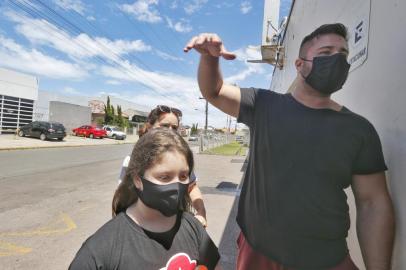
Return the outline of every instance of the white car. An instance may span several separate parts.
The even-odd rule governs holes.
[[[107,137],[119,140],[125,140],[126,138],[126,133],[125,133],[116,127],[110,126],[104,126],[103,128],[106,132],[107,133]]]

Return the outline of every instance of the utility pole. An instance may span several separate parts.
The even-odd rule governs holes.
[[[206,99],[203,97],[199,97],[199,99],[205,99],[206,104],[205,105],[205,127],[204,125],[205,134],[207,134],[208,122],[208,103],[207,99]]]
[[[208,120],[208,102],[206,99],[205,110],[205,131],[207,134]]]

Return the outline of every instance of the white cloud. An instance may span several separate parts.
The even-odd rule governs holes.
[[[153,7],[158,5],[158,0],[138,0],[131,4],[124,4],[119,6],[120,9],[124,12],[129,14],[134,15],[137,20],[152,23],[156,23],[162,21],[162,19],[160,15],[158,10]]]
[[[150,46],[145,44],[142,40],[134,40],[130,41],[121,39],[112,41],[103,37],[97,37],[93,38],[83,33],[76,36],[72,36],[54,25],[45,20],[29,18],[12,12],[7,12],[6,15],[10,20],[16,23],[15,30],[29,40],[32,43],[36,45],[46,45],[66,54],[74,59],[80,59],[96,57],[103,57],[114,61],[118,61],[120,56],[133,52],[142,52],[151,50]]]
[[[63,93],[71,95],[82,95],[84,94],[79,91],[71,87],[65,87],[62,91]]]
[[[144,85],[146,87],[135,87],[136,90],[128,94],[129,100],[139,104],[147,105],[152,107],[159,104],[165,104],[179,108],[187,114],[196,114],[194,108],[198,108],[203,102],[198,97],[201,95],[197,84],[197,80],[193,77],[186,77],[171,73],[156,72],[152,72],[140,69],[139,67],[126,63],[126,69],[123,73],[123,69],[109,66],[103,66],[101,69],[101,73],[108,78],[113,80],[124,81],[131,83],[139,83]]]
[[[191,78],[171,73],[157,72],[148,71],[128,62],[124,62],[121,67],[106,66],[108,65],[101,66],[101,74],[113,80],[121,80],[129,82],[137,82],[153,89],[163,95],[172,94],[181,97],[187,96],[190,94],[196,95],[199,88],[198,89],[196,78]]]
[[[256,60],[261,59],[260,47],[248,46],[248,47],[237,49],[239,50],[234,51],[234,52],[237,56],[237,60],[241,61],[245,63],[245,68],[237,73],[237,74],[225,78],[226,83],[235,83],[243,81],[250,76],[256,74],[263,74],[264,70],[263,66],[259,64],[245,62],[248,60]]]
[[[224,2],[221,3],[217,4],[216,3],[215,7],[220,9],[225,8],[230,8],[234,6],[234,3]]]
[[[244,80],[251,75],[257,73],[257,70],[254,68],[250,66],[247,67],[247,68],[234,75],[225,78],[225,81],[232,84],[243,81]]]
[[[248,46],[244,48],[241,48],[233,52],[234,53],[237,55],[237,60],[243,61],[255,59],[261,59],[262,55],[261,57],[260,47],[258,46]]]
[[[78,65],[63,61],[46,55],[34,49],[27,49],[16,43],[14,40],[6,38],[0,35],[0,53],[1,65],[7,67],[33,74],[45,76],[50,78],[63,79],[81,79],[87,76],[87,71]]]
[[[189,22],[184,19],[179,20],[181,21],[176,22],[172,21],[169,17],[166,17],[166,22],[167,20],[168,27],[176,31],[176,32],[185,33],[191,32],[193,29]]]
[[[163,52],[159,50],[157,50],[155,51],[158,56],[165,60],[181,61],[185,61],[185,59],[178,57],[173,56],[167,53]]]
[[[96,18],[93,16],[88,16],[85,18],[89,21],[96,21]]]
[[[99,96],[105,96],[116,97],[124,100],[128,100],[128,98],[124,98],[122,95],[122,94],[116,92],[106,91],[101,91],[96,94]]]
[[[209,0],[188,0],[186,4],[185,2],[184,8],[185,12],[190,15],[196,12],[202,8],[208,1]]]
[[[77,12],[83,15],[85,10],[85,6],[83,2],[80,0],[53,0],[54,3],[58,6],[65,10],[72,10]]]
[[[108,80],[107,79],[106,84],[115,85],[121,85],[122,83],[118,81],[114,80]]]
[[[245,1],[241,3],[240,9],[242,13],[243,14],[247,14],[252,9],[252,5],[251,2],[247,1]]]
[[[170,7],[171,9],[175,9],[178,8],[178,0],[174,0],[171,4]]]

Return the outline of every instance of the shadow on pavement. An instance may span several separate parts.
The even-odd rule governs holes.
[[[227,192],[231,195],[235,197],[232,208],[229,215],[219,246],[219,250],[221,255],[221,263],[224,270],[236,270],[237,248],[237,239],[240,229],[236,221],[237,212],[238,208],[239,197],[244,177],[244,173],[239,185],[234,188],[226,182],[220,183],[217,189],[216,187],[217,192]],[[237,163],[243,163],[241,171],[245,172],[247,164],[247,160],[241,162],[240,160],[233,160],[230,162]]]

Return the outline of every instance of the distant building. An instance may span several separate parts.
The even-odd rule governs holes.
[[[84,106],[57,101],[51,101],[49,109],[49,121],[62,123],[65,127],[67,132],[69,132],[73,129],[83,125],[88,125],[91,120],[91,108],[87,106]]]
[[[91,123],[92,125],[96,125],[104,121],[105,109],[105,104],[103,101],[97,100],[92,100],[88,102],[88,105],[91,109]]]
[[[100,125],[104,120],[105,101],[107,101],[107,96],[103,95],[98,97],[73,95],[65,95],[55,92],[45,91],[39,90],[39,83],[36,77],[6,69],[0,68],[0,134],[5,133],[15,133],[18,128],[33,121],[54,121],[61,122],[68,129],[82,125]],[[128,119],[131,125],[138,129],[145,122],[150,110],[148,107],[112,96],[110,97],[111,105],[115,107],[119,106],[123,109],[122,116]]]

